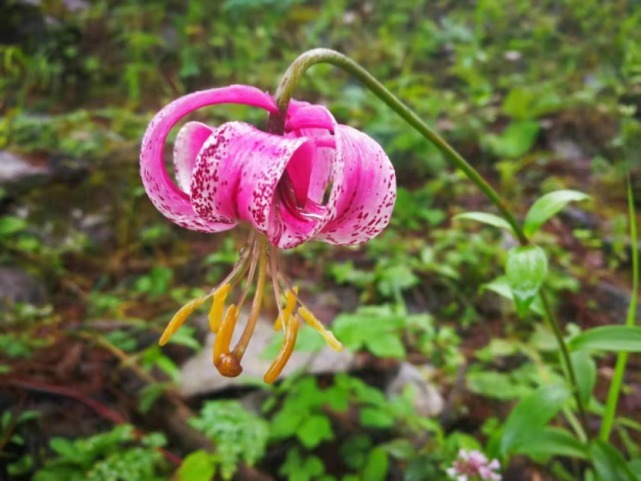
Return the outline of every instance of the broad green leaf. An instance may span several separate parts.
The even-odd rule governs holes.
[[[215,473],[216,467],[213,456],[205,451],[199,450],[188,455],[184,460],[178,471],[178,481],[211,481]]]
[[[613,446],[600,440],[597,440],[592,442],[589,448],[590,459],[600,481],[641,481],[638,475],[634,474],[626,462],[622,454]]]
[[[611,352],[641,352],[641,326],[608,325],[594,328],[585,331],[571,339],[568,343],[569,348],[574,351],[583,350],[599,350]]]
[[[487,224],[498,228],[503,229],[512,234],[514,234],[512,228],[508,222],[504,219],[496,215],[488,213],[480,212],[467,212],[455,216],[453,219],[456,220],[470,220]]]
[[[382,481],[386,480],[389,467],[389,461],[388,456],[384,449],[380,447],[376,447],[368,455],[362,475],[362,479],[370,481]]]
[[[533,245],[521,246],[514,247],[509,251],[506,266],[506,275],[512,291],[518,315],[522,317],[535,299],[547,275],[548,268],[547,258],[544,251],[540,247]]]
[[[528,237],[537,232],[544,223],[564,208],[569,202],[586,200],[590,197],[586,194],[578,191],[568,190],[560,190],[546,194],[541,197],[532,205],[527,214],[524,223],[524,232]]]
[[[629,469],[634,473],[641,473],[641,457],[640,459],[636,459],[629,462],[628,465]],[[639,477],[639,475],[636,476]]]
[[[27,226],[27,221],[21,218],[12,216],[7,216],[3,217],[0,217],[0,237],[11,235],[19,232],[24,230]]]
[[[383,428],[388,428],[393,426],[395,422],[394,415],[389,410],[370,407],[365,407],[361,409],[360,416],[361,424],[366,427]]]
[[[562,456],[583,459],[587,459],[587,447],[578,440],[568,430],[552,427],[546,427],[539,431],[535,431],[525,437],[523,442],[517,445],[514,449],[514,454],[524,454],[536,459],[543,461],[550,457],[557,456]]]
[[[373,337],[366,339],[364,343],[368,350],[378,357],[404,358],[406,354],[405,348],[402,342],[394,333],[391,333],[383,336]]]
[[[582,350],[571,353],[571,361],[576,375],[579,395],[585,405],[589,404],[596,381],[596,376],[597,372],[596,368],[596,364],[589,354],[589,353],[583,350]]]
[[[333,439],[334,435],[332,431],[331,425],[327,417],[322,415],[312,415],[304,421],[297,431],[297,436],[303,446],[311,450],[324,441]]]
[[[539,389],[534,393],[520,401],[512,411],[506,420],[500,448],[502,455],[508,455],[519,449],[522,445],[526,444],[534,432],[539,432],[553,419],[570,397],[571,393],[567,387],[561,384],[553,384]]]
[[[520,157],[529,151],[534,144],[539,133],[540,127],[538,121],[528,120],[522,121],[514,121],[499,135],[495,135],[491,134],[486,137],[486,144],[493,153],[498,156],[510,158],[516,158]]]
[[[481,290],[488,290],[504,298],[514,302],[514,297],[508,280],[506,276],[500,276],[492,281],[483,285]],[[544,312],[541,304],[540,297],[537,296],[530,306],[530,309],[535,313],[541,316],[544,316]]]

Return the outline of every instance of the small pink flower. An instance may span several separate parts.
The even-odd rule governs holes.
[[[237,85],[229,87],[196,92],[177,99],[164,108],[152,119],[142,142],[141,159],[141,175],[146,191],[155,207],[171,221],[183,227],[202,232],[222,232],[244,222],[254,228],[237,264],[227,278],[206,296],[193,300],[182,308],[170,323],[161,339],[162,345],[207,298],[213,298],[210,320],[211,330],[217,333],[213,362],[223,375],[235,376],[241,372],[240,362],[259,315],[266,274],[270,272],[280,312],[276,325],[285,329],[285,340],[281,352],[264,378],[269,383],[277,378],[293,349],[300,317],[321,333],[332,347],[339,349],[341,345],[306,308],[279,268],[278,249],[292,248],[312,239],[338,245],[351,245],[367,241],[381,232],[389,222],[396,195],[395,174],[390,161],[380,146],[368,136],[350,127],[337,124],[330,112],[322,106],[292,101],[286,117],[284,136],[267,133],[243,122],[229,122],[215,128],[198,122],[188,122],[179,130],[174,147],[174,162],[177,185],[168,177],[163,158],[164,144],[171,128],[184,116],[204,106],[229,103],[258,107],[270,113],[278,113],[274,100],[267,94],[253,87]],[[250,315],[240,340],[232,351],[229,346],[238,316],[257,272],[256,290]],[[246,276],[246,281],[237,304],[231,304],[225,312],[226,297]],[[281,288],[285,289],[285,306],[281,306]]]
[[[457,458],[454,462],[452,467],[446,470],[447,475],[452,479],[459,481],[472,481],[481,480],[500,481],[503,477],[496,471],[500,470],[500,465],[499,461],[495,459],[490,462],[484,454],[477,450],[470,451],[460,450]]]

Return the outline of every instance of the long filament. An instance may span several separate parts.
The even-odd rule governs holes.
[[[285,323],[285,337],[280,351],[263,378],[265,382],[269,384],[274,382],[279,376],[292,354],[296,342],[299,323],[299,318],[296,316],[290,316],[288,320]]]
[[[267,266],[267,260],[266,239],[262,235],[257,242],[257,247],[260,251],[260,257],[258,262],[259,270],[258,278],[250,315],[244,330],[233,352],[236,358],[240,361],[244,354],[247,346],[255,328],[257,320],[259,316],[262,302]]]

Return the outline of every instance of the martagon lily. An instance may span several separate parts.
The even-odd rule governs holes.
[[[278,114],[276,103],[270,95],[250,86],[234,85],[226,87],[195,92],[176,99],[158,112],[150,122],[143,140],[140,160],[142,181],[152,203],[169,220],[187,229],[209,233],[225,231],[242,223],[249,224],[252,229],[237,263],[225,279],[205,295],[192,300],[180,309],[168,325],[159,342],[163,346],[194,310],[210,298],[209,324],[216,337],[213,349],[213,363],[223,376],[234,377],[242,372],[241,362],[259,316],[265,285],[270,275],[279,312],[274,328],[284,330],[284,339],[280,352],[263,378],[268,384],[276,380],[293,351],[299,325],[303,320],[319,332],[333,349],[340,350],[342,345],[307,308],[280,268],[278,250],[294,247],[313,239],[336,245],[351,245],[367,241],[381,232],[388,224],[396,196],[395,172],[382,147],[367,135],[348,126],[338,124],[324,106],[292,101],[287,112],[284,135],[268,133],[244,122],[229,122],[215,128],[198,122],[187,122],[177,134],[173,155],[176,183],[169,178],[163,159],[164,145],[170,130],[183,117],[202,107],[218,104],[242,104],[260,108],[271,114]],[[244,329],[235,347],[231,348],[231,341],[241,310],[254,283],[255,293]],[[228,299],[234,291],[239,291],[237,301],[226,306]]]

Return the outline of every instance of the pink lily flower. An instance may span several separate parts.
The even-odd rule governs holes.
[[[323,335],[330,346],[338,350],[343,346],[322,325],[305,306],[280,269],[278,250],[291,248],[313,239],[337,245],[351,245],[367,241],[381,232],[388,224],[396,196],[395,174],[390,161],[380,146],[365,134],[347,126],[337,124],[330,112],[322,106],[293,101],[287,113],[284,136],[274,135],[242,122],[229,122],[215,128],[198,122],[188,122],[179,130],[174,147],[175,184],[169,177],[163,161],[164,144],[171,129],[182,117],[202,107],[227,103],[242,104],[260,108],[270,113],[278,113],[275,102],[268,94],[249,86],[236,85],[228,87],[195,92],[173,101],[156,114],[150,123],[142,142],[141,159],[141,175],[145,189],[155,207],[171,221],[185,228],[202,232],[221,232],[243,223],[251,225],[252,230],[238,262],[223,282],[204,296],[190,301],[174,316],[160,340],[162,346],[195,309],[209,298],[213,299],[209,317],[211,330],[217,333],[212,362],[224,376],[237,376],[242,372],[241,361],[259,315],[266,277],[270,273],[279,311],[275,327],[284,329],[285,337],[281,351],[265,376],[265,382],[274,382],[293,351],[301,318]],[[257,275],[256,288],[249,317],[237,345],[231,350],[230,345],[240,310]],[[245,279],[238,302],[225,308],[228,294]],[[285,304],[281,306],[283,287],[285,291]]]

